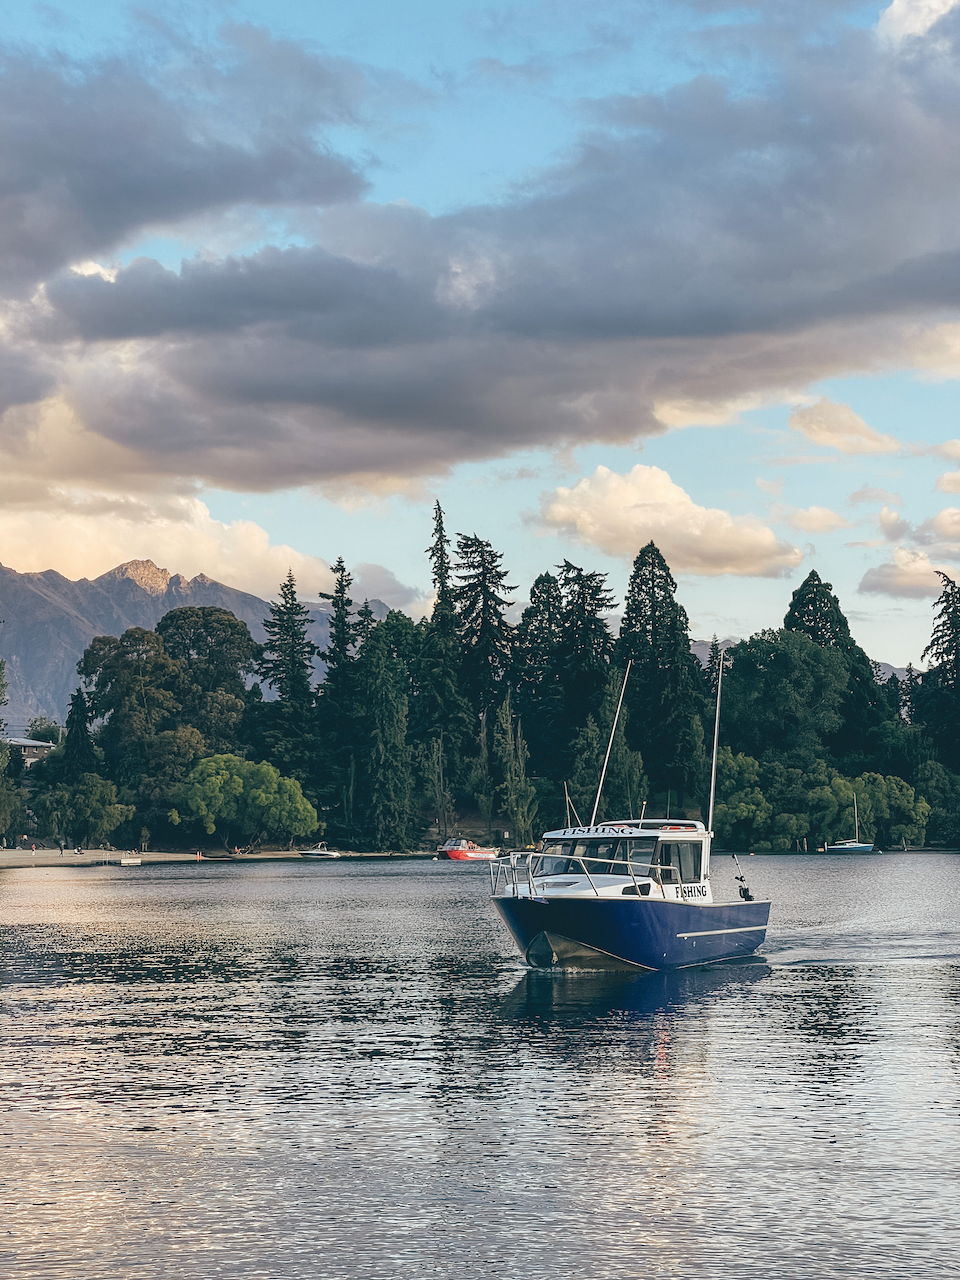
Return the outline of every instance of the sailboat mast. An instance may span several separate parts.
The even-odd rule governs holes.
[[[628,659],[615,715],[609,739],[592,814],[590,822],[590,826],[594,825],[611,750],[618,723],[627,682],[632,664],[632,659]]]
[[[715,803],[718,751],[722,677],[724,666],[724,656],[721,650],[718,668],[718,681],[715,716],[709,809],[707,830],[712,836]]]
[[[857,844],[859,844],[859,826],[858,809],[856,793],[855,791],[853,797],[854,803],[855,825],[855,839]]]

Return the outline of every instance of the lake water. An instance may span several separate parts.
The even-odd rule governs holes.
[[[836,858],[790,856],[743,859],[755,893],[774,899],[771,928],[760,962],[668,975],[529,974],[489,904],[486,867],[446,863],[242,864],[8,870],[0,873],[4,1035],[0,1072],[0,1271],[18,1280],[153,1280],[171,1278],[562,1280],[705,1278],[942,1277],[960,1275],[957,1199],[960,1140],[960,858],[933,854]],[[715,883],[730,884],[730,859],[715,858]]]

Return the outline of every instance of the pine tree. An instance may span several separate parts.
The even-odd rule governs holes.
[[[960,772],[960,589],[957,582],[941,571],[937,571],[944,588],[934,606],[937,610],[930,642],[922,656],[933,658],[935,665],[922,679],[919,701],[920,714],[928,732],[939,752],[941,761],[947,768]]]
[[[569,730],[574,730],[585,723],[587,716],[596,713],[606,690],[610,663],[614,648],[613,638],[602,615],[615,607],[616,602],[606,587],[606,574],[586,571],[566,560],[560,565],[559,584],[563,602],[560,636],[557,657],[564,698],[564,718]]]
[[[526,727],[534,775],[554,776],[562,771],[567,737],[564,724],[564,691],[560,667],[564,604],[558,578],[545,572],[536,578],[531,589],[529,606],[524,610],[514,637],[511,683],[515,691],[517,709]]]
[[[711,701],[715,703],[723,654],[716,634],[714,634],[710,646],[707,663],[704,669],[704,678],[708,695]]]
[[[423,744],[421,755],[421,774],[428,790],[436,793],[436,777],[444,778],[443,794],[459,788],[475,719],[472,709],[460,689],[460,647],[450,579],[450,567],[442,509],[437,501],[434,513],[434,539],[428,549],[436,598],[431,618],[420,626],[418,650],[412,665],[413,686],[410,711],[411,731],[414,741]]]
[[[652,783],[657,790],[676,789],[680,794],[700,786],[704,772],[702,711],[703,707],[703,680],[700,663],[690,650],[689,623],[685,609],[675,600],[676,584],[657,546],[651,541],[639,551],[631,573],[617,648],[618,665],[634,660],[624,701],[628,711],[627,738],[630,748],[640,752]]]
[[[411,751],[407,743],[407,720],[408,710],[406,665],[396,645],[398,628],[389,626],[391,616],[375,628],[364,647],[358,665],[364,696],[364,714],[355,745],[359,767],[347,781],[347,786],[358,773],[363,801],[362,813],[354,815],[367,842],[376,850],[403,849],[409,845],[412,788]]]
[[[324,782],[322,760],[318,752],[316,701],[312,683],[313,658],[319,654],[319,648],[307,638],[307,629],[312,623],[308,610],[298,599],[294,575],[290,571],[280,588],[280,599],[269,606],[269,615],[263,625],[268,637],[257,664],[258,673],[277,691],[277,700],[271,702],[259,700],[257,685],[248,699],[246,735],[256,754],[299,782],[311,801],[322,791]]]
[[[312,659],[321,652],[307,637],[307,628],[312,622],[309,612],[297,597],[295,578],[291,569],[280,588],[280,600],[269,605],[269,616],[263,623],[268,638],[257,666],[262,678],[277,691],[279,702],[292,709],[306,709],[313,703],[312,676]]]
[[[66,736],[61,773],[62,780],[68,784],[76,784],[84,774],[96,774],[99,770],[99,763],[88,728],[90,715],[87,700],[82,690],[78,688],[70,698],[69,708],[66,724]]]
[[[494,551],[490,543],[477,537],[459,534],[457,541],[458,561],[455,574],[460,583],[452,592],[455,606],[461,645],[461,689],[478,715],[500,702],[502,686],[510,665],[511,649],[511,631],[504,618],[505,609],[513,602],[505,599],[505,593],[515,589],[506,582],[508,574],[501,566],[502,554]]]
[[[502,799],[502,809],[510,825],[513,842],[523,848],[531,843],[533,823],[537,813],[536,789],[525,774],[529,753],[518,721],[515,724],[509,692],[497,714],[494,732],[494,749],[504,780],[498,789]]]

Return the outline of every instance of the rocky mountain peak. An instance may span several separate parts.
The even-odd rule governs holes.
[[[120,565],[100,576],[96,581],[101,584],[120,581],[126,579],[130,580],[152,595],[162,595],[166,593],[171,579],[171,574],[166,568],[158,568],[152,560],[131,560]]]

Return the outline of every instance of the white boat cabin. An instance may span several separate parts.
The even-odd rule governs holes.
[[[644,819],[607,822],[589,827],[575,827],[544,833],[538,850],[532,853],[512,853],[491,867],[494,895],[526,897],[604,897],[637,896],[704,903],[713,902],[709,879],[710,835],[702,822],[677,819]]]

